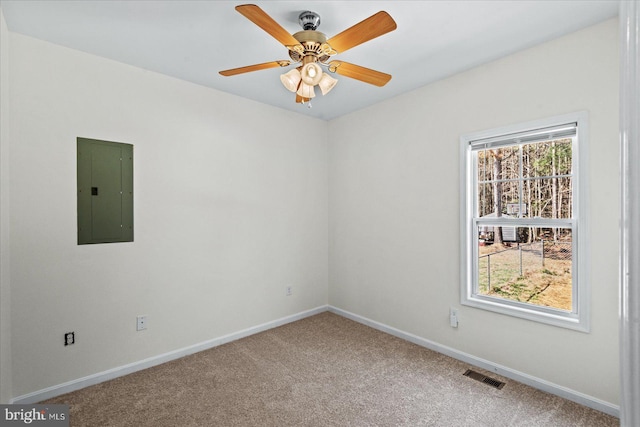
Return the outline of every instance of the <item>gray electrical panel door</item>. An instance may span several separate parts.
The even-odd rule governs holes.
[[[133,241],[133,145],[83,138],[77,139],[78,244],[125,242]]]

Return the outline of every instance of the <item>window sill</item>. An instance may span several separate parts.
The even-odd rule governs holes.
[[[589,322],[585,319],[580,320],[575,314],[558,310],[552,310],[544,311],[533,308],[526,307],[525,304],[518,305],[517,303],[504,303],[493,298],[487,298],[479,296],[472,296],[462,299],[461,304],[463,305],[495,312],[501,314],[524,319],[557,327],[565,328],[585,333],[590,333]]]

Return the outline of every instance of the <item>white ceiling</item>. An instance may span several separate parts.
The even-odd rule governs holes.
[[[281,85],[279,75],[291,68],[265,70],[229,77],[218,75],[221,70],[288,58],[287,49],[233,8],[243,1],[50,1],[0,1],[9,30],[195,83],[324,120],[329,120],[492,60],[616,16],[619,1],[546,0],[476,1],[254,1],[291,34],[300,31],[298,16],[304,9],[320,13],[321,23],[318,30],[330,37],[381,10],[387,11],[398,24],[396,30],[338,55],[334,58],[392,74],[393,78],[386,86],[381,88],[340,76],[337,86],[325,98],[318,94],[311,109],[294,102],[294,96]]]

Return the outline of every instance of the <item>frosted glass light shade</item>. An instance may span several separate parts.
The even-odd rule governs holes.
[[[316,63],[312,62],[303,66],[300,74],[303,82],[310,86],[313,86],[319,83],[322,77],[323,73],[321,67]]]
[[[285,88],[292,92],[296,92],[296,91],[301,80],[301,75],[298,69],[293,69],[288,72],[280,76],[281,81]]]
[[[315,97],[315,93],[313,85],[309,85],[302,81],[296,93],[303,98],[305,98],[309,99]]]
[[[322,77],[318,85],[320,88],[323,95],[325,95],[337,84],[338,80],[333,78],[329,74],[325,73],[323,73]]]

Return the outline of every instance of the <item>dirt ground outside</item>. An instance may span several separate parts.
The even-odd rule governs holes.
[[[572,269],[571,244],[566,242],[558,245],[548,241],[545,245],[539,242],[532,244],[505,246],[492,245],[486,246],[480,246],[478,267],[479,271],[479,293],[532,304],[570,311],[572,310]]]

